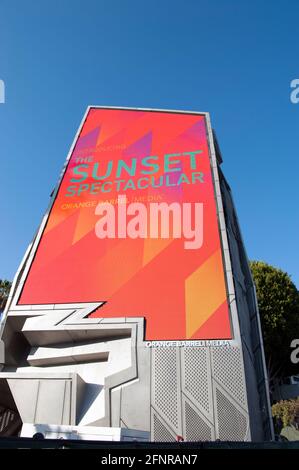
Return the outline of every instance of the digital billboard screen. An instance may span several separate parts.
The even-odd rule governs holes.
[[[107,318],[142,317],[146,319],[145,340],[228,339],[232,337],[225,281],[225,274],[216,206],[215,192],[211,166],[205,114],[104,108],[89,108],[70,156],[18,301],[18,305],[78,303],[104,301],[103,305],[90,316]]]

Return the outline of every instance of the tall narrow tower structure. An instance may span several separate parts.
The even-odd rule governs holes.
[[[256,297],[230,189],[221,170],[222,157],[207,113],[90,106],[87,110],[71,148],[48,209],[15,277],[2,324],[0,348],[0,408],[2,412],[1,435],[31,435],[38,430],[51,437],[60,435],[83,438],[175,441],[179,435],[188,441],[224,440],[241,441],[271,439],[272,433],[262,341]]]

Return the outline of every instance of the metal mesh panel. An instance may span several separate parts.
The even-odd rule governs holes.
[[[184,370],[185,368],[184,378],[185,390],[191,395],[194,400],[199,403],[209,414],[210,410],[208,376],[207,351],[205,349],[199,348],[189,348],[184,351]]]
[[[216,392],[216,396],[218,416],[219,436],[219,440],[238,441],[244,441],[246,436],[247,426],[247,421],[246,417],[242,415],[232,403],[217,389]]]
[[[206,423],[190,405],[185,401],[185,413],[186,433],[186,437],[185,437],[187,441],[210,441],[212,438],[211,429]]]
[[[153,416],[153,440],[157,442],[174,442],[175,438],[174,437],[166,427],[156,415],[155,413]]]
[[[213,375],[221,384],[226,389],[230,392],[234,399],[242,405],[246,407],[243,373],[243,367],[241,361],[240,350],[237,348],[222,348],[218,347],[213,349]]]
[[[155,407],[166,416],[175,429],[178,429],[179,399],[178,386],[178,374],[179,368],[177,362],[177,354],[175,349],[161,349],[154,352],[154,401]]]

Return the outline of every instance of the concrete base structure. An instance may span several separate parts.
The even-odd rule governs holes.
[[[38,433],[43,435],[47,439],[69,439],[74,440],[117,441],[129,441],[148,442],[150,436],[148,432],[139,431],[123,428],[84,426],[66,426],[48,425],[23,423],[22,430],[20,436],[23,437],[32,437]]]
[[[0,392],[5,393],[5,387],[9,387],[11,393],[22,422],[52,423],[62,424],[75,424],[78,419],[78,414],[81,408],[81,404],[84,394],[84,390],[85,384],[78,374],[62,373],[58,374],[52,373],[36,373],[0,373]]]

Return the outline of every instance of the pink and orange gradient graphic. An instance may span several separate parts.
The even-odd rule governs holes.
[[[18,304],[55,304],[104,301],[104,305],[93,313],[91,317],[146,317],[145,340],[228,339],[232,338],[221,247],[205,120],[204,115],[133,110],[91,108],[83,125],[65,172],[21,294]],[[95,227],[98,218],[94,210],[100,201],[116,202],[119,194],[125,194],[129,202],[141,201],[149,206],[150,201],[203,203],[203,245],[198,249],[184,249],[184,239],[164,238],[112,238],[100,239],[96,236]],[[177,157],[180,163],[171,163],[168,167],[169,173],[165,174],[162,162],[165,154],[180,154],[202,150],[196,157],[196,170],[192,169],[186,158]],[[98,180],[96,188],[90,189],[95,182],[89,170],[98,162],[98,174],[104,175],[107,165],[113,160],[113,170],[107,179],[112,183],[103,187],[104,180]],[[118,161],[123,160],[129,167],[133,157],[137,160],[135,175],[117,177],[115,168]],[[161,163],[154,173],[154,166],[147,167],[151,174],[141,173],[143,159],[149,156],[160,157],[149,162]],[[150,184],[146,187],[138,188],[138,179],[152,177],[157,187]],[[77,188],[81,183],[89,187],[81,192],[70,195],[69,186]],[[201,172],[204,180],[191,183],[192,171]],[[126,180],[119,192],[114,182],[120,179]],[[187,177],[181,184],[175,184],[182,173]],[[80,176],[73,171],[79,164],[88,165],[80,168]],[[82,175],[85,170],[88,174],[83,182],[76,182]],[[128,179],[133,181],[131,187],[124,188]],[[166,185],[166,175],[170,181],[173,185]]]

